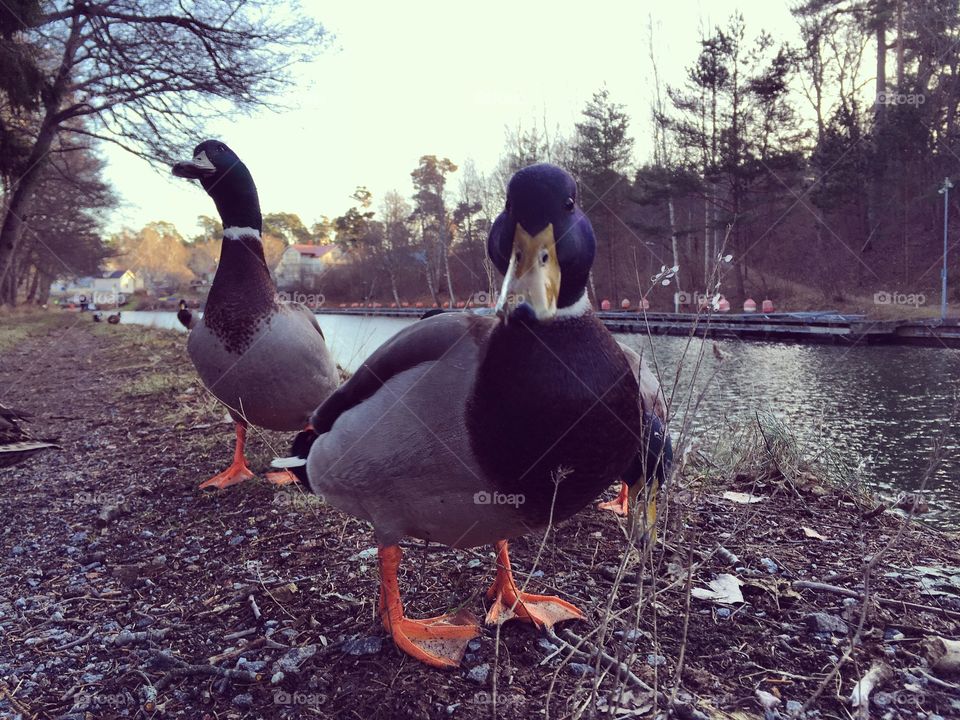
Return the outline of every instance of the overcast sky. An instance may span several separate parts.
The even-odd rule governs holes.
[[[503,150],[505,126],[530,125],[546,117],[550,126],[569,132],[591,94],[606,83],[613,100],[624,104],[631,115],[636,161],[650,158],[650,96],[652,85],[647,26],[652,15],[658,64],[664,81],[677,85],[698,51],[699,28],[725,23],[732,12],[742,11],[751,38],[764,28],[780,39],[795,42],[799,37],[787,4],[759,0],[673,0],[661,3],[597,0],[573,3],[509,0],[365,3],[345,0],[304,3],[337,39],[312,64],[297,69],[298,87],[281,101],[292,109],[282,113],[264,112],[214,123],[209,131],[232,147],[253,172],[264,212],[297,212],[308,226],[322,215],[337,216],[353,204],[349,197],[357,185],[367,185],[377,202],[390,189],[411,195],[410,173],[422,154],[445,155],[459,165],[471,157],[482,171],[492,168]],[[153,220],[170,220],[186,237],[197,233],[196,216],[216,214],[212,202],[197,184],[158,173],[146,163],[117,149],[107,147],[108,175],[122,198],[122,207],[112,215],[111,230],[125,225],[136,229]]]

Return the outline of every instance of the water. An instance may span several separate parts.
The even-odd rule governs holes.
[[[747,343],[734,340],[700,341],[677,337],[648,338],[642,335],[618,335],[618,339],[643,353],[652,367],[658,368],[663,386],[674,397],[671,429],[686,426],[691,439],[727,432],[730,425],[754,419],[756,412],[771,413],[807,443],[828,443],[855,464],[862,462],[862,478],[872,488],[891,495],[917,489],[929,464],[934,438],[945,432],[943,459],[926,486],[932,510],[923,519],[946,529],[960,528],[960,433],[948,423],[960,376],[960,350],[887,346],[862,346],[788,345],[773,343]],[[335,358],[345,368],[352,371],[377,347],[412,321],[406,319],[341,315],[320,315],[319,320]],[[121,321],[183,330],[172,312],[123,312]],[[692,398],[696,409],[685,410],[688,398]],[[682,361],[679,379],[674,381],[677,365]],[[716,358],[713,345],[719,349],[723,359]]]

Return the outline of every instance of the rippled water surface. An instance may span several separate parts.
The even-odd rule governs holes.
[[[664,387],[673,390],[675,412],[670,427],[688,426],[691,438],[725,431],[734,422],[753,419],[757,411],[772,413],[805,441],[829,443],[855,461],[863,460],[863,479],[871,486],[888,494],[917,489],[927,468],[935,437],[945,432],[944,458],[926,487],[933,511],[925,519],[939,526],[952,529],[960,526],[960,434],[948,421],[960,382],[960,350],[879,346],[850,348],[820,345],[791,345],[721,340],[714,342],[723,359],[716,358],[713,342],[671,337],[648,338],[640,335],[622,335],[617,338],[644,353],[651,365],[658,368]],[[405,319],[322,314],[319,319],[337,362],[351,371],[380,344],[411,322]],[[182,329],[172,312],[124,312],[122,322]],[[696,410],[685,411],[688,398],[693,398]],[[678,364],[681,369],[678,381],[674,381]]]

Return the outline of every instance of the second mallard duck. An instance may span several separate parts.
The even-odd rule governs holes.
[[[224,230],[220,260],[200,322],[194,322],[188,341],[189,354],[205,386],[227,407],[236,424],[236,441],[233,461],[227,469],[202,483],[201,487],[223,488],[253,477],[244,457],[248,424],[279,431],[303,430],[313,410],[339,386],[339,376],[314,313],[299,303],[281,302],[265,261],[261,238],[262,220],[257,191],[250,171],[231,149],[218,140],[207,140],[196,147],[191,160],[175,164],[173,174],[179,177],[198,180],[216,204]],[[273,482],[283,483],[295,479],[288,472],[272,475]]]

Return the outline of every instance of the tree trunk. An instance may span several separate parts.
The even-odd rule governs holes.
[[[675,209],[673,195],[671,191],[668,195],[668,208],[671,238],[672,260],[674,267],[679,267],[680,263],[678,252],[678,248],[676,228]],[[674,276],[675,287],[679,290],[681,288],[680,275],[678,270]],[[679,313],[679,295],[675,291],[674,296],[674,311]]]

